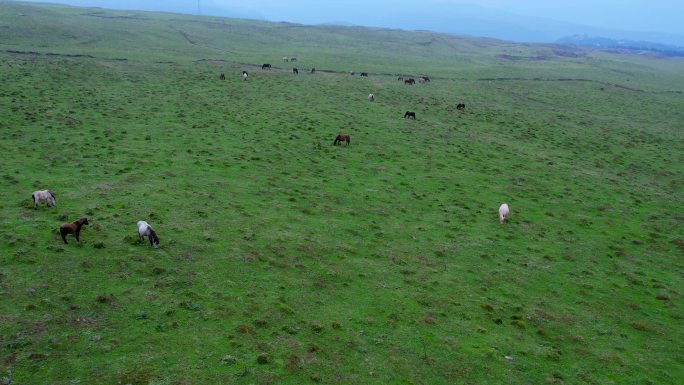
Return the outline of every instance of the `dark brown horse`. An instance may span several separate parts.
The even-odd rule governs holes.
[[[221,73],[219,77],[220,80],[225,80],[226,78],[224,73]]]
[[[415,79],[411,78],[404,80],[404,84],[411,85],[415,84]]]
[[[312,74],[316,72],[316,69],[314,68],[312,68],[311,71]]]
[[[266,64],[262,64],[262,70],[267,69],[271,70],[270,69],[272,68],[271,64],[265,63]]]
[[[66,240],[66,234],[74,234],[77,241],[80,242],[79,236],[81,229],[83,225],[89,225],[88,221],[86,217],[84,217],[72,223],[60,225],[60,234],[65,244],[69,244]]]
[[[299,73],[298,68],[294,67],[296,68],[293,68],[293,72],[294,74],[298,74]]]
[[[415,120],[416,119],[416,115],[415,112],[407,111],[404,116],[404,118],[411,118]]]
[[[465,110],[465,104],[463,103],[459,103],[458,105],[457,103],[456,109],[461,110]]]
[[[341,142],[346,142],[347,146],[351,145],[350,144],[350,135],[338,134],[335,139],[333,144],[334,146],[343,143]]]
[[[364,72],[363,72],[359,75],[362,77],[368,77],[368,73]]]

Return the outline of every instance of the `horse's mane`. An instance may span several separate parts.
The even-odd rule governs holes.
[[[52,197],[56,202],[56,197],[52,192],[48,190],[48,192]]]
[[[155,243],[159,244],[159,239],[155,232],[150,225],[149,229],[150,235]]]

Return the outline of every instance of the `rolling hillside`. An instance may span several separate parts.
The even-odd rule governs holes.
[[[678,384],[684,378],[682,285],[684,281],[683,182],[684,63],[559,46],[526,45],[445,35],[347,27],[318,27],[192,16],[0,2],[0,343],[2,384]],[[62,243],[57,228],[82,216],[89,217],[79,242]],[[137,239],[135,222],[146,219],[158,232],[162,246],[155,250]],[[32,209],[31,192],[48,188],[57,196],[57,207]],[[430,75],[432,82],[407,87],[396,77]],[[511,205],[511,222],[501,226],[496,212],[502,201]],[[340,132],[351,134],[351,146],[332,147],[332,139]],[[401,118],[407,110],[416,112],[416,121]],[[262,72],[261,63],[272,63],[275,69]],[[283,63],[283,56],[297,57],[297,63]],[[349,73],[370,72],[367,79]]]

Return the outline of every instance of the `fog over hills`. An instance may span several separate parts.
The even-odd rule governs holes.
[[[607,38],[645,41],[684,46],[684,30],[668,16],[684,10],[684,4],[659,0],[639,5],[639,0],[624,5],[613,1],[591,2],[580,0],[573,2],[574,6],[561,2],[553,8],[536,0],[519,1],[514,4],[491,0],[461,0],[457,1],[431,0],[422,1],[418,7],[415,1],[399,0],[390,2],[384,1],[362,1],[356,0],[319,2],[311,0],[292,0],[288,1],[256,0],[237,1],[229,0],[116,0],[60,0],[52,2],[83,6],[95,6],[107,8],[161,11],[312,24],[327,24],[354,25],[440,32],[489,37],[520,42],[554,42],[571,35],[603,36]]]

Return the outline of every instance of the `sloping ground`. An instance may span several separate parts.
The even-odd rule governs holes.
[[[204,384],[208,383],[481,384],[677,384],[682,377],[682,215],[683,107],[680,62],[590,53],[580,57],[551,56],[552,48],[415,33],[330,27],[320,28],[172,15],[0,3],[0,78],[5,80],[0,91],[0,236],[0,347],[3,375],[16,384]],[[63,244],[55,229],[84,215],[90,219],[80,243]],[[162,241],[159,250],[137,240],[134,223],[141,218],[153,224]],[[57,194],[58,207],[33,210],[29,193],[47,187]],[[407,87],[388,74],[432,74],[433,82]],[[293,75],[281,56],[298,56],[297,66],[338,72]],[[504,200],[512,207],[511,223],[499,225],[496,210]],[[352,135],[350,147],[330,146],[339,131]],[[265,61],[281,68],[262,72],[257,66]],[[369,79],[348,75],[351,70],[372,72]],[[417,121],[401,119],[406,110],[416,111]],[[248,82],[239,78],[243,68],[251,72]]]

